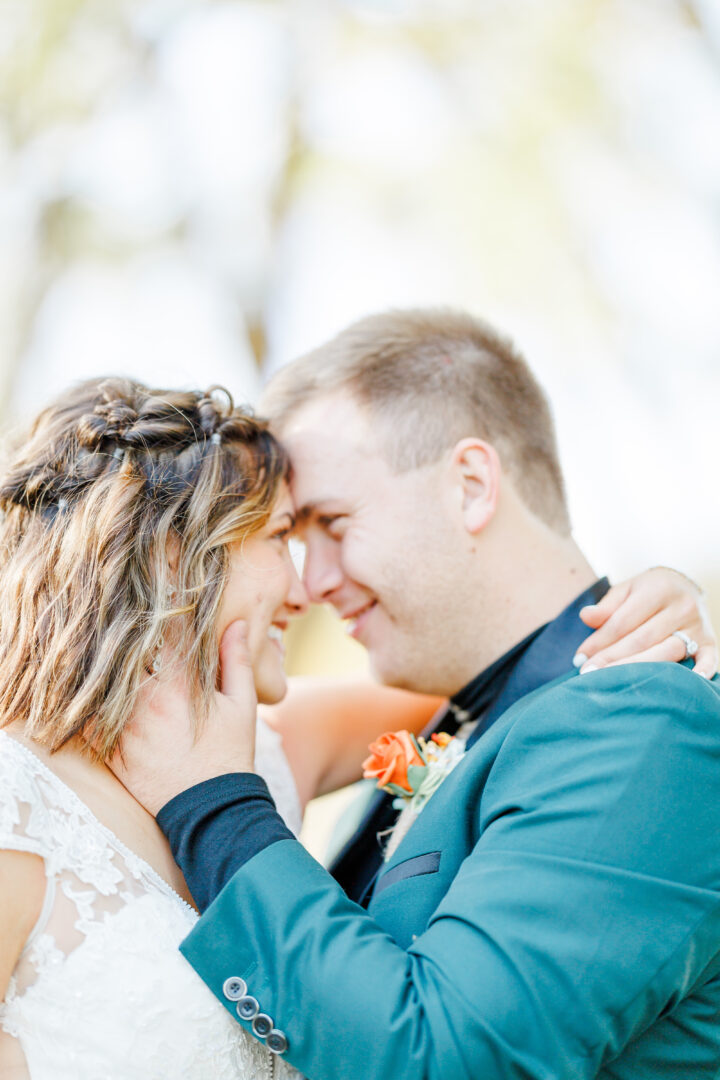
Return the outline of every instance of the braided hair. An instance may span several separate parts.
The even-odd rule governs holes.
[[[113,753],[160,642],[170,634],[183,660],[196,716],[200,716],[215,689],[218,669],[217,616],[228,572],[228,547],[261,528],[268,520],[289,465],[284,451],[263,422],[234,404],[230,394],[218,386],[205,391],[156,391],[127,379],[88,380],[67,392],[40,414],[0,478],[0,726],[19,719],[28,735],[54,750],[81,732],[101,758]]]

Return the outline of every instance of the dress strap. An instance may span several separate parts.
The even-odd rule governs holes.
[[[30,950],[34,943],[46,929],[55,903],[57,887],[55,877],[46,873],[46,889],[42,908],[37,920],[28,937],[21,954],[21,957]]]

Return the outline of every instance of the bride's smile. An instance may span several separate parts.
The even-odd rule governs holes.
[[[218,622],[219,638],[232,621],[241,618],[247,620],[250,651],[258,698],[261,703],[272,704],[283,698],[287,688],[284,666],[283,634],[291,617],[302,613],[307,607],[307,595],[293,563],[288,544],[295,522],[293,505],[287,487],[283,484],[271,516],[262,529],[230,546],[230,564],[227,584],[222,600]]]

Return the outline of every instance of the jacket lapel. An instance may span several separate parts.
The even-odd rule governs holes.
[[[598,602],[609,588],[608,578],[602,578],[591,589],[578,598],[542,630],[516,664],[501,692],[481,719],[467,742],[467,749],[474,745],[495,720],[523,697],[566,673],[572,669],[572,661],[581,643],[589,635],[588,627],[579,619],[579,610],[588,604]]]

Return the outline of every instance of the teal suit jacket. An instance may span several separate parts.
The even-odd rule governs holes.
[[[677,664],[623,666],[561,679],[527,696],[507,711],[473,747],[437,791],[382,872],[367,912],[348,899],[335,881],[293,840],[278,841],[251,858],[233,877],[182,945],[185,956],[234,1016],[234,1004],[222,995],[226,978],[238,975],[288,1039],[287,1058],[312,1080],[440,1080],[565,1080],[589,1077],[680,1080],[720,1076],[720,689]]]

